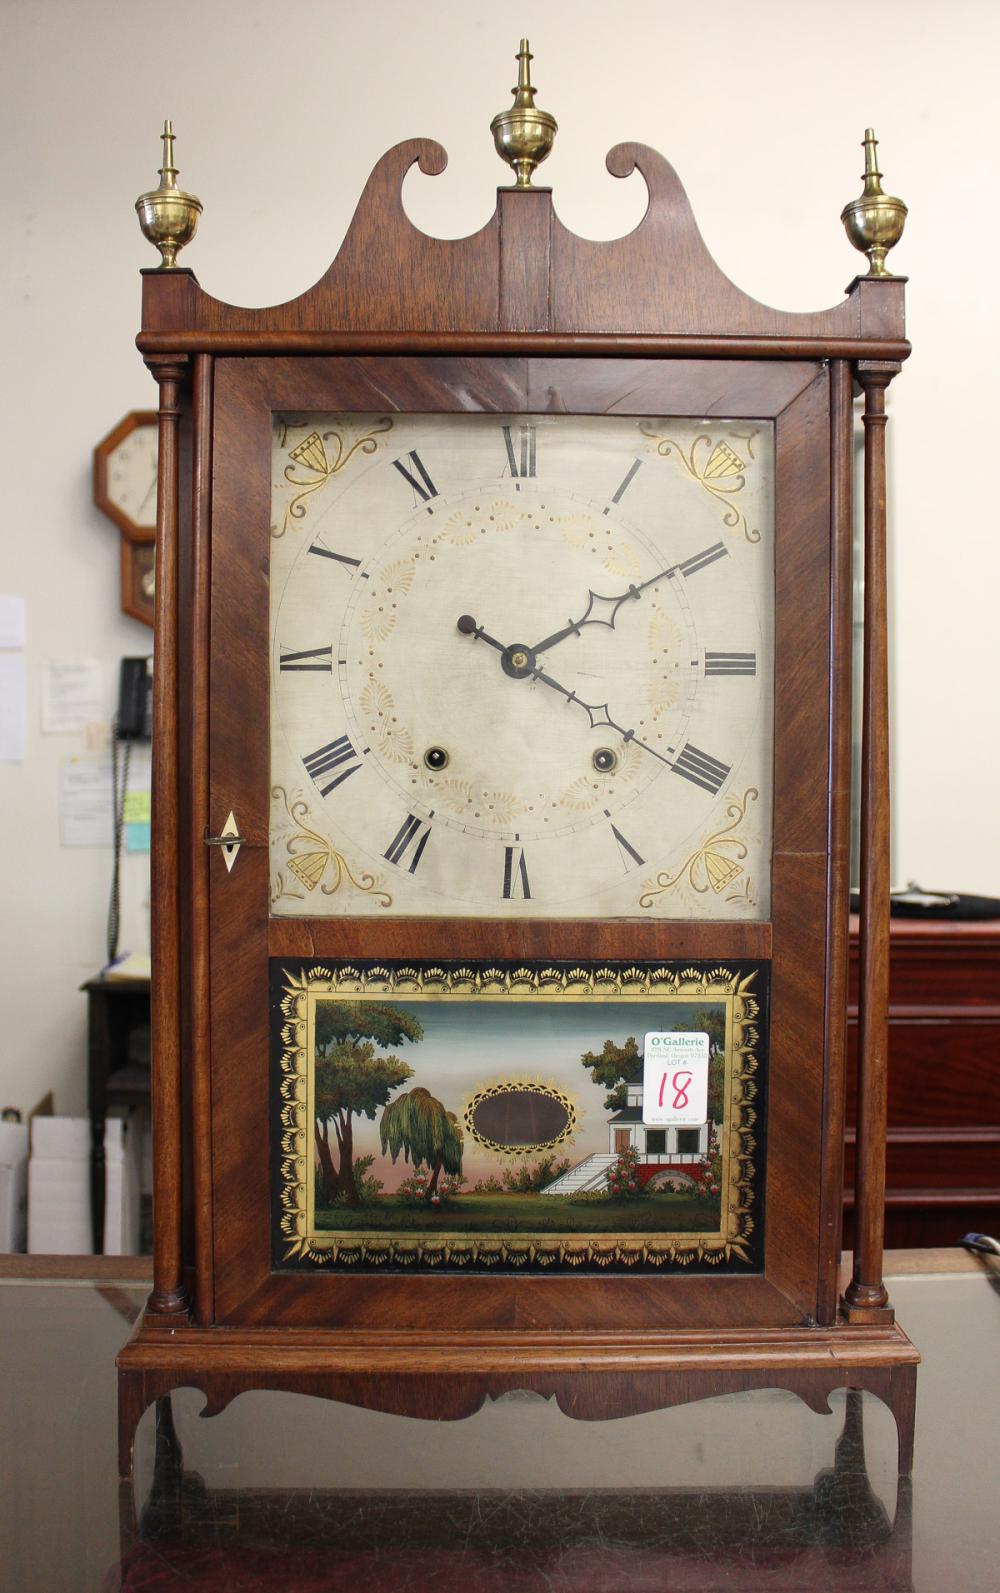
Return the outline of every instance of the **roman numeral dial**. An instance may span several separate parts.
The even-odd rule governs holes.
[[[362,559],[329,548],[321,538],[317,538],[308,548],[308,552],[316,557],[333,561],[349,571],[360,569]]]
[[[330,673],[332,669],[332,644],[324,647],[296,651],[282,647],[280,653],[279,668],[282,673],[297,672],[321,672]]]
[[[640,854],[635,847],[612,822],[610,828],[620,856],[623,868],[627,872],[634,868],[643,866],[645,860]]]
[[[673,772],[714,795],[718,794],[732,767],[688,742],[677,756],[673,764]]]
[[[395,468],[410,486],[418,499],[425,503],[438,496],[438,492],[417,450],[410,450],[405,463],[403,458],[396,458],[393,462]]]
[[[347,735],[343,735],[304,757],[302,761],[309,776],[316,784],[322,796],[327,796],[361,768],[360,760]]]
[[[416,873],[431,834],[431,825],[409,813],[383,854],[387,861],[407,870],[411,875]]]
[[[506,900],[521,899],[530,901],[531,893],[524,850],[520,847],[509,846],[505,848],[504,859],[502,896]]]
[[[769,914],[773,683],[773,434],[769,422],[714,418],[712,399],[698,415],[668,414],[680,388],[650,367],[602,367],[601,383],[580,380],[579,362],[543,368],[532,359],[479,371],[469,355],[407,369],[412,413],[392,361],[364,366],[385,392],[383,412],[292,412],[275,423],[269,541],[258,565],[270,588],[271,769],[271,880],[274,915],[371,919],[373,955],[390,957],[374,932],[374,920],[482,920],[477,941],[491,947],[491,922],[758,919]],[[719,832],[739,865],[732,884],[718,891],[718,870],[702,892],[685,864]],[[342,438],[334,470],[291,459],[287,438]],[[362,373],[354,360],[330,377],[345,402]],[[458,927],[452,938],[425,942],[458,959],[467,955]],[[652,390],[668,405],[667,419],[641,416]],[[583,393],[595,411],[582,415],[568,406]],[[730,830],[733,803],[744,815]]]
[[[756,672],[756,652],[735,652],[705,651],[705,677],[732,676],[754,676]]]
[[[521,426],[515,429],[508,425],[503,425],[502,430],[506,451],[509,473],[512,478],[534,477],[536,473],[537,452],[536,439],[536,428],[532,425]]]
[[[686,578],[690,578],[717,561],[728,556],[728,549],[721,541],[715,543],[696,554],[679,563],[676,567],[677,571]]]
[[[619,504],[635,477],[643,462],[640,458],[636,458],[632,463],[611,498],[610,503],[603,511],[605,515],[609,514],[611,506]]]

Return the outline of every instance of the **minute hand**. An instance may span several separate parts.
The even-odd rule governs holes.
[[[619,723],[611,716],[608,704],[589,704],[542,670],[534,669],[531,673],[531,678],[540,682],[562,695],[568,703],[575,703],[587,713],[592,728],[605,725],[621,734],[626,743],[633,743],[664,763],[673,768],[673,761],[667,758],[636,736],[634,730]]]
[[[661,570],[642,583],[630,585],[623,593],[613,596],[604,596],[589,590],[587,607],[579,620],[569,622],[566,626],[535,644],[532,650],[535,655],[547,650],[571,635],[578,634],[584,625],[603,625],[614,630],[619,609],[626,602],[638,600],[644,591],[675,572],[680,566],[675,564]]]

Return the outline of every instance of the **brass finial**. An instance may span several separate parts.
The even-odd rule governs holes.
[[[876,155],[877,141],[873,129],[868,128],[864,138],[865,160],[864,185],[862,195],[845,206],[841,218],[851,243],[859,250],[867,254],[870,262],[868,277],[887,277],[893,275],[885,269],[885,255],[901,238],[907,214],[907,207],[900,199],[884,194],[881,184],[882,175],[877,166]]]
[[[532,58],[527,39],[521,39],[517,58],[519,64],[518,83],[512,91],[514,98],[512,107],[497,114],[491,122],[491,129],[498,154],[512,167],[516,175],[516,189],[531,189],[532,171],[550,154],[558,124],[550,114],[536,108],[534,100],[535,90],[530,82],[529,65]]]
[[[143,234],[161,252],[160,270],[176,269],[176,255],[194,236],[202,209],[201,201],[194,196],[179,189],[176,183],[178,172],[173,160],[174,135],[171,121],[166,119],[161,137],[163,142],[163,164],[159,170],[160,182],[158,188],[141,195],[135,206]]]

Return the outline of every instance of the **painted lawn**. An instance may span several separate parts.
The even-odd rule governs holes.
[[[435,1233],[599,1233],[676,1233],[718,1230],[720,1201],[683,1195],[653,1195],[633,1203],[604,1201],[577,1203],[561,1197],[527,1194],[484,1195],[464,1194],[443,1204],[434,1212],[388,1196],[371,1205],[353,1210],[342,1206],[316,1210],[316,1227],[322,1231],[414,1230]]]

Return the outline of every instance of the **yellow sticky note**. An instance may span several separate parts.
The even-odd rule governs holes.
[[[124,805],[124,823],[149,823],[151,818],[151,795],[149,791],[130,791],[125,794]]]

